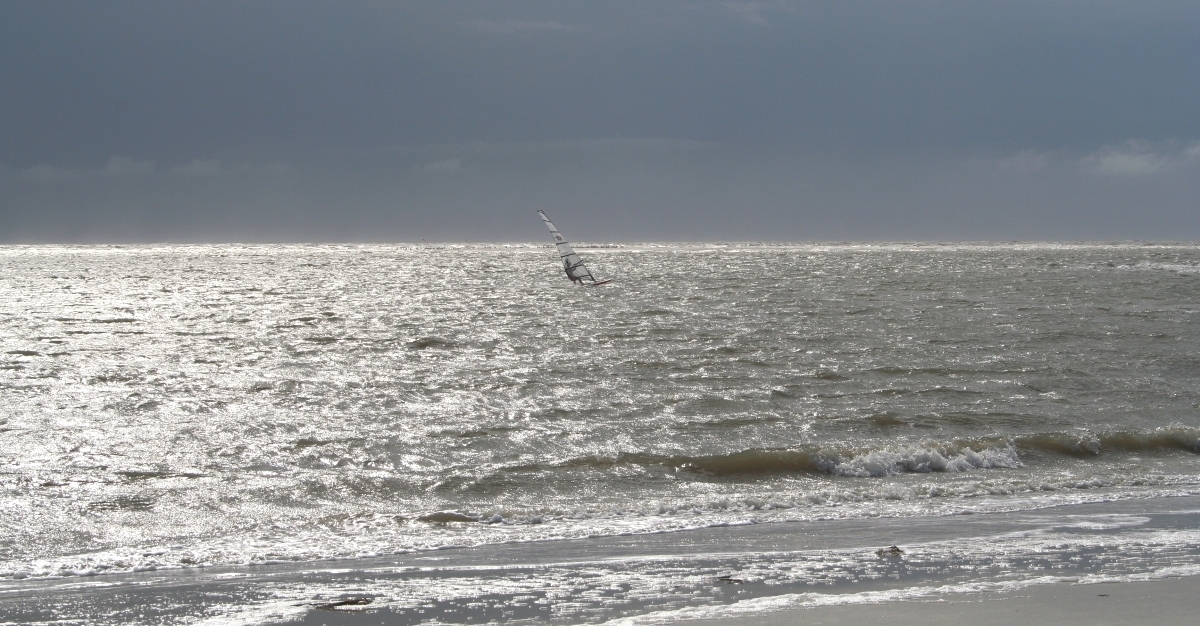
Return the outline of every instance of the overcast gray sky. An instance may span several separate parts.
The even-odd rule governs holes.
[[[534,210],[545,209],[569,238],[583,240],[901,240],[1200,239],[1200,2],[1151,0],[794,1],[592,2],[514,0],[506,2],[63,2],[41,0],[0,2],[0,242],[311,241],[539,241],[546,236]]]

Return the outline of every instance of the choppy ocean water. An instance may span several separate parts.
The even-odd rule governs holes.
[[[11,584],[221,568],[313,568],[463,546],[502,552],[515,542],[528,552],[578,541],[633,541],[609,556],[636,554],[638,537],[670,542],[752,525],[769,535],[844,527],[824,544],[774,543],[751,556],[700,568],[699,580],[727,570],[765,587],[837,579],[837,566],[866,578],[886,578],[887,561],[827,556],[877,538],[855,525],[880,520],[879,540],[969,514],[1019,516],[1001,534],[1025,533],[1042,512],[1112,501],[1159,511],[1200,492],[1200,244],[636,245],[579,248],[596,274],[617,277],[609,286],[581,289],[563,278],[551,247],[531,245],[0,247],[0,575]],[[1198,563],[1194,524],[1123,509],[1037,527],[1057,538],[1006,542],[1013,563],[1070,543],[1061,528],[1144,530],[1060,550],[1063,564],[1083,554],[1119,553],[1125,576],[1188,570]],[[642,583],[668,597],[679,567],[628,566],[607,588],[588,583],[559,600],[562,620],[605,619],[716,603],[717,591],[627,609],[598,590]],[[447,590],[445,580],[419,583],[379,592],[399,611]],[[460,593],[463,606],[494,595],[498,614],[555,577],[539,569],[528,589]],[[938,562],[974,563],[979,579],[992,567],[943,541]],[[1145,542],[1165,547],[1134,558]]]

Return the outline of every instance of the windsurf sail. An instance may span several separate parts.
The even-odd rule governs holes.
[[[568,278],[575,282],[594,286],[607,283],[612,279],[597,280],[586,267],[581,259],[545,214],[539,209],[538,213],[550,231],[555,243],[558,252]]]

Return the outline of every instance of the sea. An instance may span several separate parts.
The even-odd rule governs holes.
[[[917,600],[1051,582],[1092,582],[1200,574],[1200,243],[595,244],[576,247],[594,274],[614,281],[594,288],[567,281],[553,246],[531,244],[0,246],[0,623],[172,624],[584,622],[647,623],[752,614],[782,607]]]

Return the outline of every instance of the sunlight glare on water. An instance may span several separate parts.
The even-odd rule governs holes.
[[[0,576],[313,559],[524,539],[577,537],[758,521],[1023,509],[1094,498],[1154,497],[1199,493],[1200,400],[1195,383],[1200,366],[1200,247],[1193,245],[644,245],[579,249],[596,274],[617,278],[607,287],[579,288],[564,280],[553,250],[542,245],[14,247],[0,248],[0,326],[3,330],[0,430],[2,485]]]

